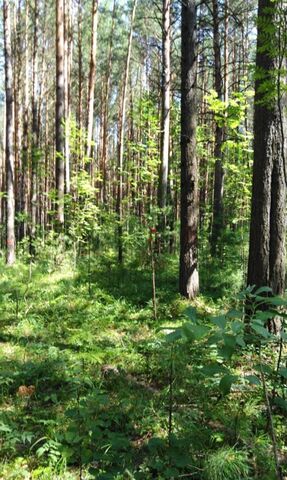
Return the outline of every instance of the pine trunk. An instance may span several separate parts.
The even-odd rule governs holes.
[[[181,220],[180,243],[180,276],[179,281],[180,293],[187,298],[194,298],[197,294],[199,290],[199,281],[197,255],[198,223],[199,214],[198,181],[198,168],[196,154],[197,101],[196,96],[197,58],[196,45],[197,41],[196,28],[196,4],[195,0],[188,0],[182,3],[182,20],[181,87],[181,202]]]
[[[56,141],[56,181],[57,203],[57,221],[59,230],[62,230],[64,223],[64,188],[65,180],[64,182],[65,173],[64,150],[65,145],[64,130],[65,89],[64,74],[64,0],[57,0],[56,5],[56,116],[55,121]]]
[[[7,192],[6,203],[6,233],[7,255],[6,260],[8,265],[12,265],[15,261],[16,257],[15,248],[15,199],[14,184],[15,170],[14,165],[15,161],[14,150],[14,128],[13,115],[14,107],[13,84],[12,58],[11,39],[10,14],[10,0],[3,0],[4,44],[5,74],[6,113],[6,140],[5,144],[6,170],[6,188]]]
[[[253,177],[252,204],[249,251],[248,278],[248,284],[259,286],[270,286],[274,294],[282,294],[285,289],[285,265],[286,203],[286,163],[287,147],[285,135],[287,130],[286,111],[286,95],[281,84],[283,80],[280,76],[285,60],[281,45],[277,46],[276,36],[277,24],[276,19],[277,15],[276,6],[272,0],[259,0],[258,17],[258,34],[256,64],[257,72],[261,72],[257,76],[255,87],[254,138],[254,154]],[[268,81],[269,87],[267,96],[264,88]],[[273,72],[278,72],[276,77]]]

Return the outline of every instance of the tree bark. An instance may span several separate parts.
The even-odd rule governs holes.
[[[161,162],[159,188],[159,207],[163,209],[166,207],[167,203],[168,179],[169,159],[170,126],[170,97],[171,67],[170,63],[171,43],[171,20],[170,16],[171,4],[171,0],[163,0],[163,15],[162,38],[162,103],[161,126]]]
[[[16,257],[15,248],[15,203],[14,180],[15,171],[14,166],[15,161],[14,150],[14,130],[13,113],[14,107],[13,84],[12,58],[11,41],[10,10],[10,4],[9,0],[4,0],[3,3],[4,50],[5,68],[5,83],[6,105],[6,141],[5,145],[6,161],[6,188],[7,192],[6,205],[6,236],[7,252],[6,261],[8,265],[12,265],[15,261]]]
[[[71,171],[70,162],[70,149],[71,107],[71,73],[72,51],[72,32],[71,25],[70,0],[65,0],[64,7],[64,40],[65,44],[64,47],[65,51],[64,68],[65,92],[65,179],[66,193],[69,194],[70,192],[70,169]]]
[[[259,0],[258,13],[258,33],[256,63],[256,69],[254,127],[254,156],[252,202],[249,250],[248,275],[248,284],[259,286],[270,286],[274,294],[282,294],[285,289],[285,244],[286,222],[285,216],[286,198],[286,163],[287,147],[285,133],[287,128],[286,111],[286,92],[282,90],[280,69],[285,68],[286,56],[280,41],[282,33],[278,31],[277,18],[278,8],[272,0]],[[265,88],[268,84],[268,95]]]
[[[91,157],[92,145],[93,132],[94,104],[95,79],[96,75],[96,61],[97,39],[98,11],[98,0],[93,0],[92,9],[92,33],[91,42],[90,65],[89,74],[88,95],[87,106],[88,104],[87,125],[87,142],[86,155],[89,159]]]
[[[216,124],[215,129],[215,146],[214,151],[215,163],[214,178],[213,201],[213,216],[211,240],[211,246],[212,254],[215,255],[217,251],[218,243],[223,227],[223,201],[224,179],[224,171],[222,161],[222,146],[224,139],[224,128]],[[223,84],[221,62],[220,33],[219,26],[220,28],[218,0],[212,0],[213,14],[213,39],[214,61],[215,89],[220,100],[223,100]]]
[[[186,0],[182,5],[182,35],[181,68],[181,179],[181,219],[180,242],[180,267],[179,288],[182,295],[188,298],[194,298],[197,294],[199,290],[199,282],[197,252],[198,222],[199,215],[198,180],[198,168],[196,156],[196,138],[197,116],[196,86],[197,70],[197,59],[196,44],[197,40],[196,25],[196,4],[195,0]]]
[[[39,139],[39,126],[38,117],[39,111],[38,76],[38,24],[39,20],[38,1],[35,0],[34,7],[34,17],[33,19],[34,29],[32,65],[32,134],[32,142],[31,155],[32,159],[31,180],[31,228],[30,235],[32,242],[35,237],[36,233],[37,216],[38,186],[38,166],[40,158]]]
[[[59,230],[62,230],[64,223],[64,195],[65,173],[64,150],[65,145],[64,130],[65,89],[64,74],[64,0],[57,0],[56,5],[56,116],[55,120],[56,142],[56,182],[57,204],[57,221]]]
[[[24,40],[25,50],[24,82],[23,103],[23,118],[22,122],[23,126],[22,151],[22,163],[20,192],[21,198],[21,210],[24,218],[21,220],[19,236],[20,240],[24,238],[27,234],[28,201],[28,178],[29,174],[28,170],[29,158],[29,68],[30,64],[29,59],[29,34],[28,36],[29,28],[29,1],[26,0],[25,5],[25,36]]]
[[[126,58],[124,75],[122,87],[121,99],[119,116],[118,139],[118,183],[117,200],[116,211],[118,218],[118,259],[121,264],[123,260],[122,226],[123,214],[122,206],[123,190],[123,169],[124,147],[125,119],[126,121],[126,104],[129,73],[132,44],[133,28],[134,22],[137,3],[137,0],[134,0],[130,24],[130,30],[129,34],[127,55]]]
[[[110,40],[109,45],[107,66],[105,84],[104,90],[103,109],[103,123],[102,146],[102,180],[103,184],[102,189],[102,195],[103,203],[106,204],[107,190],[107,167],[108,137],[108,127],[109,117],[108,113],[109,109],[109,104],[110,84],[112,69],[112,57],[113,41],[115,24],[116,4],[116,0],[114,0],[113,6],[112,17],[112,23],[110,35]]]

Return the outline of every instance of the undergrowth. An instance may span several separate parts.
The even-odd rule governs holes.
[[[100,257],[94,255],[90,260],[85,256],[79,259],[75,268],[74,258],[60,253],[55,256],[43,254],[35,263],[20,262],[13,268],[1,267],[1,287],[0,308],[1,322],[0,391],[1,411],[0,415],[1,457],[0,478],[7,479],[153,479],[186,478],[214,480],[232,480],[250,478],[271,480],[274,470],[269,437],[266,433],[266,420],[260,387],[255,385],[249,393],[237,391],[229,397],[219,395],[217,375],[203,379],[201,369],[212,360],[213,352],[202,349],[200,339],[192,344],[170,345],[166,340],[167,331],[182,324],[188,303],[177,295],[177,261],[171,257],[161,258],[157,265],[157,288],[158,320],[153,318],[151,271],[146,259],[131,262],[119,267],[112,252]],[[227,308],[227,300],[219,302],[203,294],[194,304],[204,323],[206,313],[217,313],[223,306]],[[277,427],[280,439],[287,434],[279,417]],[[248,369],[248,363],[237,361],[237,371]]]

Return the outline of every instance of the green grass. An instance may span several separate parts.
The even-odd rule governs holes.
[[[172,351],[161,328],[181,325],[184,318],[183,313],[188,303],[177,294],[177,260],[172,257],[161,259],[157,267],[158,320],[154,322],[151,298],[152,292],[150,267],[144,263],[129,262],[120,268],[112,254],[92,257],[90,269],[85,256],[80,260],[76,270],[67,254],[55,267],[52,259],[38,262],[31,267],[21,262],[11,269],[1,265],[0,300],[0,400],[1,404],[0,423],[0,478],[7,479],[124,479],[166,479],[189,475],[196,480],[208,474],[218,456],[218,447],[232,448],[235,436],[229,428],[240,409],[236,441],[244,448],[253,441],[252,424],[257,421],[258,411],[250,407],[244,414],[239,399],[219,399],[216,381],[203,381],[199,368],[209,360],[197,341],[194,345],[178,345]],[[217,312],[221,304],[203,294],[194,303],[203,321],[206,313]],[[169,433],[171,354],[173,359],[173,408],[172,429]],[[19,396],[19,386],[35,386],[35,392],[31,397]],[[268,442],[260,447],[261,459],[263,450],[270,451]],[[229,476],[217,478],[229,480]]]

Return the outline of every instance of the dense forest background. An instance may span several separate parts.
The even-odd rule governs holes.
[[[287,377],[285,272],[286,202],[286,102],[287,6],[285,0],[132,0],[2,0],[0,91],[0,245],[1,249],[0,334],[0,435],[1,455],[0,479],[171,479],[188,478],[208,480],[287,479],[286,428],[286,381]]]

